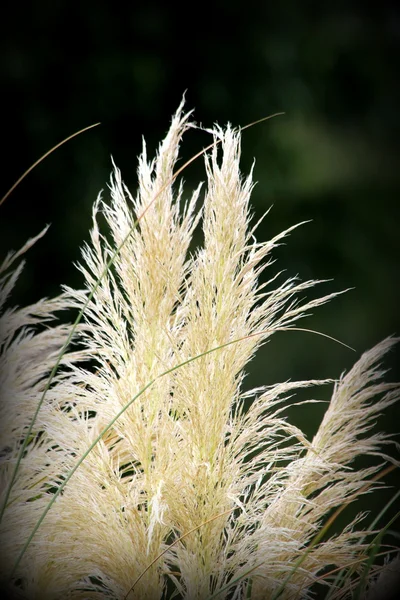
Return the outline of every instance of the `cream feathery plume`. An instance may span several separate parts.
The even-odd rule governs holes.
[[[383,464],[364,468],[355,468],[351,465],[359,455],[375,455],[384,460],[390,460],[398,466],[398,462],[383,452],[382,446],[390,442],[389,436],[382,433],[366,434],[371,430],[378,415],[400,398],[399,384],[382,383],[382,378],[385,372],[380,369],[380,362],[397,341],[393,338],[388,338],[361,356],[352,369],[337,382],[328,408],[312,442],[304,444],[302,455],[294,458],[267,481],[259,497],[254,500],[260,516],[257,529],[246,538],[245,545],[251,553],[251,563],[259,566],[254,572],[252,598],[272,597],[289,575],[291,575],[280,598],[308,597],[308,590],[321,572],[329,565],[344,567],[359,558],[364,558],[368,545],[360,539],[365,537],[367,532],[354,529],[362,517],[358,516],[343,532],[311,549],[301,562],[301,567],[292,573],[296,562],[319,531],[323,522],[332,510],[349,501],[353,501],[362,494],[373,490],[376,486],[365,486],[369,479],[381,468]],[[248,432],[260,422],[257,414],[252,424],[248,423]],[[248,527],[255,521],[255,514],[251,512]],[[267,392],[264,407],[268,406],[269,400]],[[248,513],[252,502],[247,502],[246,507]],[[252,406],[247,419],[251,420]],[[252,405],[257,406],[263,396]],[[270,486],[269,494],[263,498]]]
[[[245,366],[273,333],[295,327],[296,321],[337,294],[299,303],[298,295],[320,282],[291,279],[278,284],[276,275],[261,285],[258,276],[272,263],[271,252],[294,226],[263,243],[255,240],[256,226],[251,226],[250,197],[253,186],[252,173],[244,179],[240,172],[240,133],[231,127],[211,129],[215,145],[205,159],[207,182],[203,208],[196,211],[200,185],[187,203],[182,200],[183,188],[172,183],[182,134],[192,125],[181,103],[155,159],[148,162],[145,143],[139,160],[137,196],[132,197],[114,165],[110,204],[98,198],[93,207],[93,227],[79,267],[85,278],[85,290],[66,288],[60,298],[3,314],[3,380],[6,397],[1,407],[5,420],[1,477],[6,489],[21,441],[42,394],[49,373],[69,333],[69,326],[52,326],[34,335],[18,328],[44,321],[60,308],[86,309],[76,336],[81,347],[63,355],[61,367],[44,398],[6,506],[0,530],[1,579],[7,579],[23,547],[54,494],[58,495],[30,542],[10,581],[13,591],[25,599],[94,598],[157,600],[177,595],[188,600],[207,600],[216,593],[219,598],[259,600],[277,594],[287,578],[281,598],[310,597],[312,583],[330,565],[342,567],[363,555],[366,545],[356,519],[342,532],[308,549],[332,509],[358,496],[378,467],[354,469],[351,462],[362,453],[389,459],[382,446],[390,441],[384,434],[370,432],[374,418],[399,398],[399,386],[381,382],[383,373],[377,365],[396,340],[389,338],[362,356],[350,372],[339,379],[318,432],[312,442],[284,417],[285,404],[296,390],[330,382],[314,380],[282,383],[244,392]],[[203,216],[203,246],[189,256],[193,232]],[[98,217],[102,214],[110,231],[107,237],[100,232]],[[10,293],[15,276],[4,285],[4,297]],[[21,372],[25,360],[30,368]]]
[[[0,307],[3,311],[0,317],[0,479],[0,539],[1,582],[4,578],[4,574],[16,559],[23,544],[47,503],[47,499],[40,493],[46,481],[46,474],[52,478],[53,472],[48,470],[48,463],[51,453],[47,434],[39,419],[31,426],[52,368],[70,332],[70,325],[54,325],[54,313],[69,308],[71,299],[65,293],[51,300],[45,299],[23,308],[4,309],[5,303],[23,269],[24,260],[12,271],[13,263],[46,233],[47,228],[30,240],[17,252],[10,252],[0,267]],[[60,362],[62,369],[54,379],[54,385],[58,385],[64,378],[72,362],[76,363],[84,358],[84,351],[70,351],[63,356]],[[28,435],[27,443],[22,461],[20,456],[22,444]]]

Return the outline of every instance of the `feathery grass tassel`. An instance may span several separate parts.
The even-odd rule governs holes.
[[[139,160],[137,193],[133,197],[123,184],[118,168],[113,169],[110,204],[98,197],[93,209],[93,225],[80,267],[86,286],[81,290],[65,287],[60,297],[25,308],[5,311],[0,318],[1,368],[1,492],[5,507],[0,526],[0,578],[11,594],[27,600],[94,599],[160,600],[176,597],[188,600],[245,600],[311,598],[314,583],[321,577],[330,598],[349,598],[360,583],[369,547],[359,516],[336,536],[319,537],[332,510],[373,489],[379,466],[354,469],[353,461],[363,453],[399,465],[384,449],[391,438],[371,430],[375,418],[399,398],[399,385],[384,383],[381,361],[397,339],[389,337],[361,357],[354,367],[336,382],[329,407],[312,442],[283,416],[284,407],[295,390],[327,383],[331,380],[286,382],[245,392],[245,368],[259,347],[278,331],[296,328],[297,320],[338,294],[331,294],[300,303],[297,296],[320,282],[289,279],[278,285],[276,275],[261,285],[258,276],[272,263],[271,252],[294,226],[266,242],[257,242],[251,221],[252,172],[245,179],[240,172],[240,132],[229,127],[212,129],[214,144],[204,160],[207,180],[203,208],[197,208],[201,186],[184,203],[182,185],[174,185],[174,170],[183,133],[192,125],[181,104],[154,160],[148,162],[145,143]],[[53,325],[53,313],[64,308],[84,309],[83,319],[74,333],[75,346],[62,355],[60,367],[43,398],[36,420],[32,420],[52,368],[72,328],[68,325]],[[20,266],[12,275],[3,276],[0,303],[2,307],[20,273]],[[188,249],[201,218],[204,244],[190,256]],[[21,444],[30,426],[32,430],[12,486],[11,478]],[[101,235],[96,217],[102,212],[110,232],[107,238]],[[33,239],[17,254],[7,256],[2,273],[33,243]],[[375,564],[367,575],[366,585],[374,581],[382,568]],[[343,570],[340,578],[324,576],[328,568]]]

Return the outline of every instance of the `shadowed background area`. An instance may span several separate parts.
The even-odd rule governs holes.
[[[323,337],[301,332],[282,333],[265,346],[249,367],[248,387],[285,379],[337,377],[364,351],[391,333],[400,333],[398,318],[399,195],[399,85],[394,73],[399,51],[400,15],[389,1],[370,8],[357,0],[316,5],[310,2],[263,3],[254,1],[201,3],[181,12],[169,3],[157,2],[132,3],[128,6],[89,0],[74,6],[62,0],[51,2],[40,0],[29,5],[9,4],[1,22],[2,145],[3,149],[1,196],[38,157],[73,132],[98,121],[102,124],[63,146],[36,168],[0,208],[0,255],[17,248],[51,222],[47,235],[27,255],[27,264],[10,303],[24,304],[58,293],[62,283],[80,287],[82,279],[72,263],[80,258],[79,248],[88,237],[92,203],[101,189],[107,190],[112,155],[130,189],[135,192],[136,162],[145,135],[150,157],[164,135],[185,90],[188,109],[195,108],[194,119],[205,126],[229,122],[240,126],[281,110],[286,113],[243,133],[243,171],[247,172],[256,157],[254,177],[257,182],[252,201],[257,218],[273,204],[273,209],[257,231],[261,241],[300,221],[313,221],[299,228],[275,254],[278,262],[267,270],[269,276],[284,268],[288,277],[334,279],[318,288],[316,294],[355,287],[298,325],[333,335],[356,349],[356,354]],[[293,419],[313,435],[324,407],[293,410]],[[211,141],[204,132],[188,132],[181,151],[184,160]],[[187,196],[204,173],[201,160],[186,170]],[[398,406],[382,426],[395,433],[400,416]],[[392,380],[398,373],[398,352],[388,360]],[[315,391],[315,397],[327,399],[327,391]]]

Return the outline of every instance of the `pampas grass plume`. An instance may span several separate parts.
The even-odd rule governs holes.
[[[183,133],[192,125],[181,104],[154,160],[148,160],[145,143],[138,167],[138,190],[133,196],[124,185],[117,167],[112,171],[110,203],[99,197],[94,205],[90,240],[83,249],[80,267],[85,282],[83,289],[64,288],[61,296],[23,308],[4,308],[23,265],[12,266],[44,232],[5,259],[1,267],[1,461],[2,518],[0,532],[1,578],[9,593],[22,598],[40,600],[95,598],[157,600],[175,597],[189,600],[226,599],[312,598],[312,585],[330,568],[345,573],[339,584],[327,576],[319,579],[330,598],[350,598],[360,579],[369,546],[368,529],[360,527],[361,514],[339,533],[315,541],[332,511],[374,488],[373,479],[386,461],[398,464],[387,450],[391,438],[372,429],[376,418],[399,398],[399,385],[385,383],[381,362],[397,340],[389,337],[364,354],[333,386],[332,397],[315,437],[311,441],[284,416],[284,402],[298,390],[331,381],[290,381],[246,391],[244,385],[245,369],[259,347],[275,333],[295,327],[298,320],[337,294],[300,302],[298,296],[319,282],[288,279],[280,284],[274,275],[262,285],[258,277],[271,263],[271,252],[293,227],[264,242],[256,240],[256,226],[250,225],[252,176],[240,173],[240,132],[229,126],[213,128],[214,146],[205,154],[206,188],[200,210],[201,185],[187,201],[182,186],[174,183],[174,170]],[[53,313],[72,307],[84,313],[78,326],[57,325]],[[382,460],[378,465],[354,469],[356,457],[375,455]],[[190,255],[189,248],[195,228],[202,222],[203,245]],[[368,574],[367,585],[386,567],[375,565]],[[98,215],[106,219],[109,236],[100,233]],[[58,358],[59,365],[52,379],[48,378]],[[54,503],[37,525],[52,498]],[[73,343],[65,350],[67,336]]]

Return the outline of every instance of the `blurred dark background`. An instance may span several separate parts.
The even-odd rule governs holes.
[[[136,162],[144,134],[151,154],[163,137],[185,90],[188,109],[195,108],[194,119],[208,127],[214,123],[242,125],[281,110],[286,114],[249,129],[243,135],[243,171],[248,170],[256,157],[253,203],[257,218],[273,203],[274,207],[257,234],[264,240],[298,221],[313,220],[296,231],[275,254],[279,262],[268,270],[287,269],[287,275],[335,280],[320,286],[318,294],[355,287],[300,324],[338,338],[356,349],[356,354],[331,341],[312,334],[295,332],[276,335],[249,367],[248,386],[291,378],[338,377],[360,354],[386,336],[400,331],[398,319],[399,197],[399,86],[396,70],[399,59],[400,12],[390,2],[366,3],[354,0],[333,3],[295,2],[215,2],[182,6],[169,2],[115,3],[90,0],[80,3],[38,0],[34,3],[6,3],[1,23],[2,145],[3,150],[1,196],[38,157],[71,133],[98,121],[102,124],[64,145],[37,167],[0,208],[0,255],[17,248],[51,222],[47,235],[27,254],[27,265],[14,293],[13,303],[24,304],[59,292],[60,283],[81,286],[81,276],[71,263],[80,259],[80,247],[88,237],[92,202],[102,188],[106,196],[112,155],[126,182],[135,191]],[[295,409],[293,419],[313,433],[325,408]],[[181,150],[185,159],[210,142],[204,133],[188,132]],[[184,172],[188,191],[204,176],[201,160]],[[394,407],[383,427],[396,433],[400,416],[399,409]],[[398,353],[392,353],[386,364],[392,368],[390,377],[399,376]],[[327,397],[327,392],[314,391],[317,398]]]

